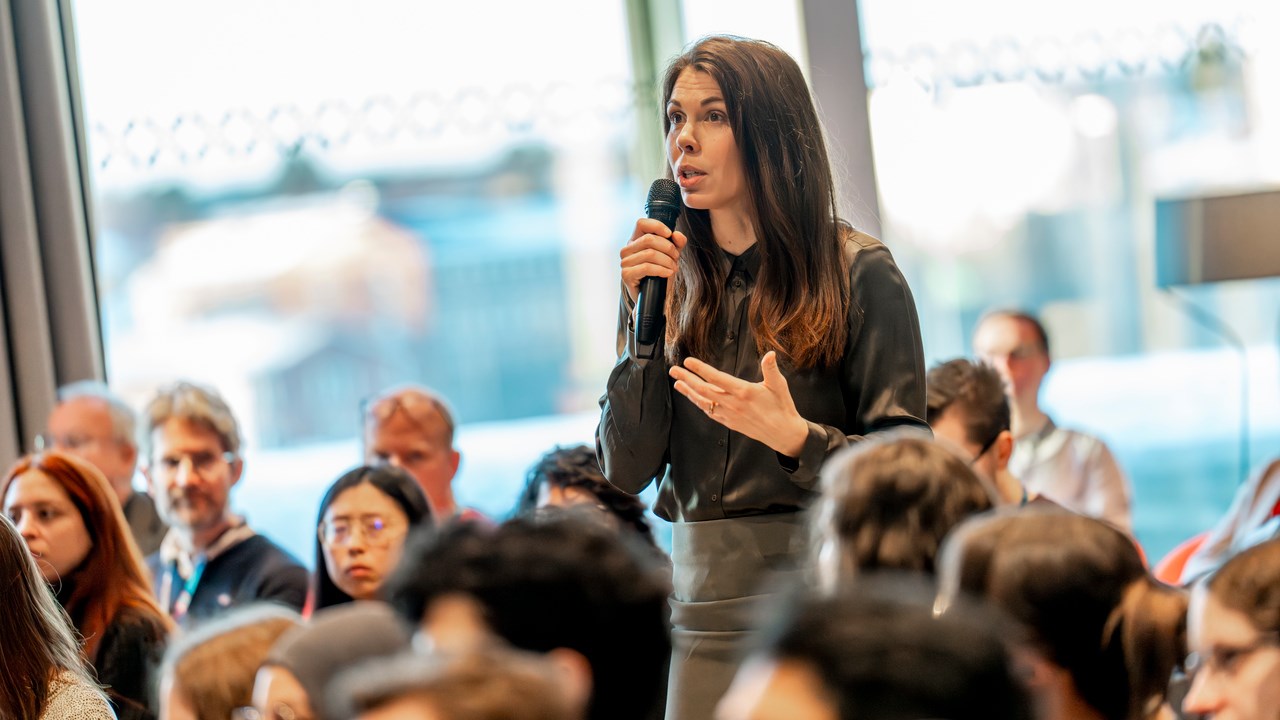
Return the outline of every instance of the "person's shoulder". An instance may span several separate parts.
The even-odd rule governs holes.
[[[283,566],[294,566],[303,567],[302,563],[285,549],[263,534],[256,534],[227,551],[228,556],[234,551],[241,561],[250,562],[256,565]]]
[[[114,720],[114,715],[105,696],[100,689],[92,685],[80,676],[69,672],[62,672],[50,682],[49,694],[39,720]]]

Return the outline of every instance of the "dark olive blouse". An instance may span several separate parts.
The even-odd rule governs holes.
[[[799,414],[809,422],[809,435],[799,458],[783,457],[765,445],[722,426],[674,389],[665,359],[642,360],[632,356],[631,304],[624,291],[620,313],[620,357],[608,380],[597,437],[597,452],[608,481],[624,491],[637,494],[656,479],[660,484],[654,513],[668,520],[688,522],[803,510],[816,493],[818,473],[827,456],[867,434],[907,425],[926,429],[925,372],[918,318],[911,293],[888,249],[873,237],[853,232],[845,243],[851,295],[846,346],[838,366],[798,370],[779,363]],[[722,343],[716,357],[700,358],[718,369],[753,383],[761,381],[760,356],[746,315],[761,263],[757,244],[738,256],[722,253],[727,286],[721,314]]]

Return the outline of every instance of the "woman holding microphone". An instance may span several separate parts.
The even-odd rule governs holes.
[[[765,583],[799,573],[805,538],[801,514],[815,496],[819,468],[831,453],[871,432],[907,425],[926,428],[923,356],[915,307],[907,285],[884,244],[854,230],[837,216],[833,179],[817,115],[800,69],[791,57],[766,42],[712,36],[700,41],[670,64],[662,85],[669,172],[678,184],[685,209],[673,229],[653,219],[640,219],[622,255],[624,349],[609,379],[597,435],[598,454],[609,482],[632,494],[659,480],[655,513],[673,523],[673,666],[667,718],[708,718],[732,678],[741,643],[755,622],[752,611]],[[648,361],[636,356],[632,312],[644,277],[669,278],[664,348]]]

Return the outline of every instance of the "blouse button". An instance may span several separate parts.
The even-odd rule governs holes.
[[[735,341],[736,339],[736,332],[734,331],[729,331],[727,337],[728,341]]]
[[[735,289],[741,289],[744,284],[742,278],[734,278],[731,286]]]
[[[718,495],[716,494],[712,494],[709,499],[713,502],[717,502],[718,500]]]

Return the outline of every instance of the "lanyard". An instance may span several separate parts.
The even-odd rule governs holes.
[[[185,580],[182,590],[175,601],[171,615],[176,621],[180,621],[186,614],[207,565],[207,559],[202,554],[194,567],[190,577]],[[175,576],[178,571],[175,564],[174,570]]]

